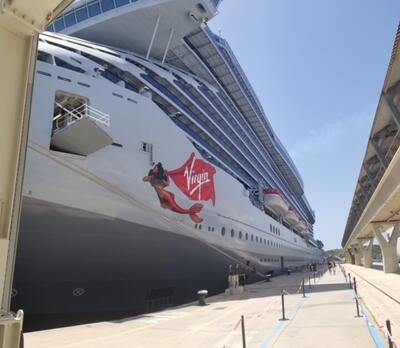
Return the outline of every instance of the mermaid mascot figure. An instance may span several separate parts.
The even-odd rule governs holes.
[[[149,182],[154,189],[160,201],[160,205],[165,209],[168,209],[177,213],[182,214],[188,214],[194,223],[200,223],[204,220],[198,215],[202,209],[203,205],[199,203],[193,204],[189,209],[185,209],[181,207],[176,203],[174,194],[164,189],[170,184],[167,170],[165,170],[160,162],[153,166],[153,168],[149,171],[148,175],[143,178],[143,182]]]

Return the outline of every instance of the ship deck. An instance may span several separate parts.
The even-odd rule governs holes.
[[[265,282],[248,285],[244,293],[236,295],[228,295],[222,294],[208,298],[206,306],[199,306],[195,303],[126,319],[34,332],[25,334],[25,343],[29,348],[67,348],[139,347],[213,347],[217,348],[242,347],[241,315],[244,319],[247,347],[319,347],[323,344],[325,348],[332,347],[378,347],[383,339],[370,321],[373,317],[367,313],[364,307],[359,308],[364,317],[356,317],[356,309],[353,290],[348,285],[338,267],[335,275],[326,273],[319,279],[318,275],[315,280],[311,276],[311,289],[308,283],[310,273],[306,272],[298,272],[273,278],[271,282]],[[281,296],[282,288],[286,291],[285,299],[286,321],[282,321]],[[306,278],[306,297],[303,299],[301,283]]]

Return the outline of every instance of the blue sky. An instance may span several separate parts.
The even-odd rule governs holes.
[[[274,129],[297,165],[305,183],[306,194],[316,213],[315,235],[325,243],[325,249],[339,248],[377,104],[389,61],[400,16],[400,1],[394,0],[224,0],[220,6],[219,15],[210,22],[211,28],[229,42],[259,98]]]

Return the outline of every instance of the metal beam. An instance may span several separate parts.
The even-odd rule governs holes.
[[[170,33],[169,37],[165,51],[163,57],[162,62],[162,64],[163,66],[168,52],[169,50],[170,45],[174,34],[174,30],[172,27]]]
[[[152,48],[154,41],[158,28],[161,16],[159,15],[158,15],[153,32],[151,40],[147,51],[146,58],[147,59],[149,59]]]
[[[383,155],[378,146],[375,139],[371,137],[370,142],[379,160],[384,168],[386,169],[388,165],[384,155]]]
[[[371,183],[373,183],[375,179],[372,175],[372,174],[367,167],[366,163],[364,161],[362,164],[362,168],[363,167],[365,171],[367,176]]]
[[[400,114],[399,110],[395,104],[393,100],[393,96],[394,95],[385,93],[381,95],[384,101],[388,107],[390,111],[392,117],[396,124],[399,129],[400,127]]]

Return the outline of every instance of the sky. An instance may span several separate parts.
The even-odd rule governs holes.
[[[395,35],[400,17],[400,0],[224,0],[219,8],[219,13],[208,25],[228,41],[255,91],[276,133],[287,149],[299,170],[305,185],[305,193],[316,214],[314,229],[315,238],[323,240],[326,250],[340,247],[341,241],[372,124],[393,47]]]

